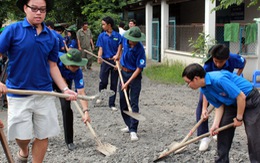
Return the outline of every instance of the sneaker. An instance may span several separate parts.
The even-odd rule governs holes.
[[[67,145],[68,149],[71,151],[73,151],[76,147],[74,143],[70,143],[68,144]]]
[[[206,151],[208,149],[210,141],[211,141],[211,138],[207,137],[206,137],[202,139],[201,138],[201,142],[199,147],[199,151]]]
[[[129,132],[129,128],[127,127],[123,128],[120,130],[125,133],[128,133]]]
[[[213,138],[216,142],[217,140],[217,135],[214,135]]]
[[[113,110],[113,111],[117,111],[118,109],[116,107],[113,106],[109,108]]]
[[[97,99],[96,102],[96,104],[99,104],[103,101],[101,99]]]
[[[130,135],[131,141],[137,141],[138,139],[136,132],[130,132]]]

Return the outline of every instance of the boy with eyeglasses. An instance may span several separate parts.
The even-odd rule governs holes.
[[[18,0],[16,4],[18,8],[26,14],[26,18],[22,21],[13,24],[6,27],[6,28],[0,36],[0,55],[4,54],[7,52],[9,60],[6,84],[0,83],[0,94],[6,93],[8,88],[41,91],[53,91],[52,82],[54,81],[63,92],[70,95],[68,100],[77,100],[77,93],[69,89],[67,84],[63,79],[57,66],[58,52],[59,47],[57,38],[52,33],[43,22],[47,12],[49,12],[53,5],[53,0]],[[27,162],[29,153],[29,144],[32,139],[32,147],[31,151],[32,155],[32,162],[43,162],[48,145],[48,137],[57,136],[60,130],[58,122],[57,113],[55,102],[55,97],[51,96],[27,95],[10,94],[10,92],[7,97],[8,103],[8,134],[9,140],[15,140],[19,147],[16,157],[16,162]]]
[[[248,150],[250,162],[255,163],[260,162],[260,127],[260,95],[258,90],[252,86],[250,82],[244,78],[235,74],[225,70],[209,72],[205,71],[202,66],[196,63],[194,63],[187,66],[183,71],[182,76],[185,82],[189,84],[190,89],[196,89],[200,88],[200,91],[215,108],[215,114],[213,123],[210,132],[211,136],[218,134],[217,150],[218,156],[215,161],[217,163],[229,163],[229,153],[232,143],[235,131],[235,127],[239,127],[244,123],[247,136]],[[233,123],[234,127],[225,130],[218,133],[214,130],[231,123]]]
[[[229,48],[227,47],[223,44],[217,44],[212,47],[209,51],[209,56],[205,62],[204,67],[205,71],[207,72],[225,70],[229,70],[227,71],[232,72],[236,69],[237,69],[237,75],[241,75],[246,63],[246,59],[241,56],[237,54],[234,54],[230,53]],[[208,132],[209,130],[207,117],[208,119],[208,112],[207,110],[208,102],[205,97],[204,99],[202,94],[200,92],[199,102],[196,111],[196,117],[197,123],[201,118],[201,116],[206,120],[198,127],[197,134],[199,136]],[[199,147],[199,151],[204,151],[208,149],[209,144],[212,138],[206,137],[202,139]]]

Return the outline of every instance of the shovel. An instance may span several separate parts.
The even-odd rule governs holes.
[[[118,68],[116,66],[109,62],[103,59],[103,58],[96,55],[90,52],[91,51],[84,50],[85,52],[97,58],[98,59],[100,59],[107,64],[115,68]]]
[[[0,128],[0,140],[4,151],[7,159],[9,163],[14,163],[14,161],[8,145],[5,135],[3,131],[3,128]]]
[[[8,89],[7,92],[10,93],[24,95],[33,95],[31,94],[38,95],[48,95],[55,96],[63,98],[66,98],[70,96],[69,94],[65,94],[56,92],[46,91],[42,91],[28,90],[12,89]],[[99,93],[95,95],[91,96],[86,96],[78,95],[77,98],[83,100],[94,100],[103,96],[107,96],[109,94],[110,96],[114,94],[114,92],[110,91],[103,89],[105,90],[103,90]]]
[[[181,144],[187,141],[193,134],[201,124],[204,120],[202,117],[190,131],[186,136],[180,143],[176,142],[172,142],[169,146],[170,149],[172,146],[176,146],[177,144]],[[214,106],[210,104],[208,108],[208,114],[209,114],[214,110]],[[187,146],[185,146],[180,149],[175,151],[175,154],[182,152]]]
[[[205,137],[206,137],[210,136],[210,132],[209,132],[207,133],[206,133],[197,137],[194,138],[181,144],[176,144],[176,145],[171,147],[171,149],[167,150],[169,149],[164,150],[159,156],[159,157],[154,160],[154,162],[158,161],[172,153],[185,146],[192,143],[197,141]],[[216,129],[215,131],[216,131],[220,132],[229,128],[233,127],[234,123],[230,123],[232,124],[229,124],[220,128]]]
[[[86,123],[86,124],[89,129],[91,132],[98,146],[97,149],[98,151],[107,156],[109,156],[115,153],[115,152],[117,148],[114,146],[108,143],[102,143],[93,129],[91,125],[87,120]],[[76,102],[78,101],[73,101],[73,102],[77,109],[80,114],[81,114],[82,118],[84,118],[84,114],[81,109],[78,103]]]
[[[126,114],[140,121],[145,121],[146,118],[139,113],[132,112],[132,110],[128,97],[126,90],[123,90],[125,95],[126,101],[128,106],[128,110],[130,111],[122,111]],[[118,68],[119,76],[122,83],[123,83],[123,80],[119,64],[117,66],[112,64],[109,62],[100,57],[99,57],[96,55],[86,50],[83,50],[87,53],[97,58],[102,59],[102,61],[111,66],[115,68]]]
[[[123,111],[124,113],[140,121],[144,121],[146,118],[139,113],[133,112],[130,104],[129,100],[126,90],[127,89],[123,89],[123,90],[125,97],[128,108],[129,111]],[[116,61],[116,63],[118,70],[119,76],[122,84],[124,84],[123,78],[121,73],[120,64],[119,66],[119,61]]]

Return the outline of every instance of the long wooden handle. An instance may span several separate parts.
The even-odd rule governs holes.
[[[116,61],[116,66],[117,66],[120,79],[120,80],[122,84],[123,86],[124,84],[123,77],[122,76],[121,69],[119,63],[119,61]],[[127,89],[123,89],[123,90],[125,97],[128,108],[129,111],[132,112],[132,110],[129,100],[126,90]]]
[[[98,137],[96,133],[89,122],[87,121],[86,120],[86,124],[92,134],[98,145],[102,145],[102,143],[100,139]],[[80,114],[81,114],[82,118],[84,118],[84,114],[82,110],[81,109],[81,108],[77,102],[78,101],[73,101],[73,102],[77,109]]]
[[[69,94],[65,94],[56,92],[45,91],[41,91],[27,90],[22,90],[12,89],[8,89],[7,92],[10,93],[22,95],[46,95],[55,96],[63,98],[67,98],[71,96]],[[96,99],[96,96],[86,96],[78,95],[78,97],[77,95],[78,99],[87,100],[91,100]]]
[[[12,155],[10,151],[10,149],[7,142],[6,138],[3,131],[3,128],[0,128],[0,140],[4,151],[6,156],[9,163],[14,163],[14,161]]]
[[[181,144],[179,144],[175,146],[171,149],[167,150],[169,151],[164,152],[155,160],[153,161],[156,161],[166,156],[187,145],[197,141],[205,137],[206,137],[210,136],[210,132],[209,132],[207,133],[206,133],[197,137],[194,138]],[[219,132],[227,129],[233,127],[234,123],[230,123],[232,124],[229,124],[220,128],[216,129],[215,131]]]
[[[202,123],[204,120],[202,117],[197,123],[190,131],[186,136],[181,142],[182,143],[186,142],[190,136],[194,135],[193,134]],[[214,109],[214,106],[210,104],[208,108],[209,111],[208,112],[209,115]]]
[[[91,51],[84,50],[85,52],[99,59],[100,59],[107,64],[115,68],[116,68],[116,66],[105,60],[103,58],[96,55],[90,52]]]

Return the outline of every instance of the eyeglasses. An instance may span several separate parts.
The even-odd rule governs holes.
[[[32,12],[36,12],[35,13],[39,11],[41,12],[39,13],[46,13],[46,8],[42,8],[32,7],[27,4],[25,5],[30,8]]]
[[[188,82],[187,83],[186,81],[188,88],[191,82],[192,82],[194,78],[192,79]]]

